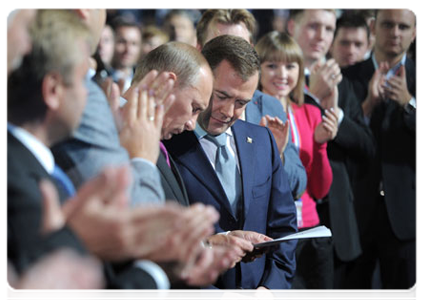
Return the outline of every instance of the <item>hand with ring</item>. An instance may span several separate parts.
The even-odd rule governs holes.
[[[159,154],[159,144],[161,137],[161,129],[165,112],[172,104],[175,98],[171,92],[173,88],[174,81],[168,72],[159,73],[153,69],[138,83],[133,84],[123,97],[128,101],[124,106],[121,111],[123,122],[123,127],[119,133],[121,145],[126,148],[131,158],[137,157],[146,159],[156,164]]]

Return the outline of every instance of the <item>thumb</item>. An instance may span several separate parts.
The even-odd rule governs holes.
[[[42,209],[43,213],[42,222],[42,226],[41,230],[42,234],[48,234],[52,232],[60,229],[64,226],[65,222],[65,218],[62,211],[60,204],[58,193],[55,187],[51,181],[44,179],[40,181],[39,186],[42,198]]]
[[[259,125],[265,127],[266,127],[267,123],[266,118],[267,117],[263,116],[260,121]]]
[[[397,76],[398,76],[403,79],[407,78],[406,77],[406,73],[404,65],[401,65],[398,71]]]

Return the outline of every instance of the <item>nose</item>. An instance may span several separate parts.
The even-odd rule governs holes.
[[[325,29],[323,26],[318,26],[316,33],[316,37],[318,40],[322,40],[324,39]]]
[[[225,116],[225,118],[229,119],[233,118],[234,115],[235,105],[233,101],[228,101],[228,103],[227,103],[220,108],[220,113]]]
[[[189,120],[185,123],[185,130],[192,131],[194,130],[196,125],[196,121],[198,117],[198,115],[194,116],[193,117],[193,118]]]
[[[287,76],[287,70],[285,66],[284,65],[279,68],[278,69],[279,73],[278,71],[278,76],[282,78],[283,79],[285,79]]]

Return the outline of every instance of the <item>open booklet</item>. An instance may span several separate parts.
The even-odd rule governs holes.
[[[331,230],[329,229],[325,226],[319,226],[317,227],[303,231],[270,241],[256,244],[254,244],[255,249],[256,248],[260,248],[272,246],[276,245],[282,242],[294,239],[303,239],[314,238],[331,237],[332,235]]]

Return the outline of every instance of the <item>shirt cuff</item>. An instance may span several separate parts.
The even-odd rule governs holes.
[[[414,112],[415,112],[416,108],[416,100],[413,96],[410,101],[404,106],[404,109],[406,113],[410,114]]]
[[[131,161],[138,162],[146,163],[152,167],[155,168],[157,168],[157,166],[150,161],[146,159],[139,157],[135,157],[131,159]]]
[[[168,278],[166,274],[163,270],[163,269],[153,262],[152,261],[144,260],[139,260],[134,263],[135,267],[142,269],[150,275],[156,283],[157,287],[157,289],[170,289],[170,283]]]
[[[344,115],[344,113],[342,109],[340,107],[339,109],[338,123],[338,127],[340,126],[342,121],[343,121]]]

